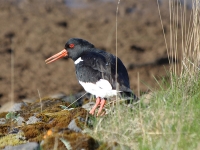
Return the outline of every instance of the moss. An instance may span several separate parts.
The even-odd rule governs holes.
[[[0,125],[0,135],[2,136],[7,134],[10,128],[10,125]]]
[[[37,99],[35,103],[40,103],[42,101],[54,100],[55,98],[48,97],[44,97],[40,99]]]
[[[68,142],[69,142],[73,150],[74,149],[79,149],[94,150],[97,146],[94,139],[87,135],[81,133],[69,132],[64,132],[60,133],[54,134],[48,137],[44,140],[44,144],[42,146],[43,149],[53,149],[55,145],[56,141],[57,143],[57,149],[66,149],[65,145],[64,144],[59,138],[61,138],[61,137],[67,141]]]
[[[67,140],[70,141],[71,145],[72,145],[73,149],[93,149],[91,150],[95,149],[96,145],[95,140],[89,136],[87,135],[85,135],[81,133],[77,133],[73,132],[73,133],[67,136],[66,137]]]
[[[66,128],[68,126],[72,119],[79,117],[86,118],[87,114],[87,111],[85,109],[81,108],[75,108],[77,109],[69,110],[71,111],[65,110],[51,114],[51,113],[47,115],[51,115],[51,116],[53,119],[51,123],[50,123],[52,127],[61,128]]]
[[[79,128],[83,129],[85,125],[85,122],[81,122],[80,119],[76,118],[75,120],[76,124]]]
[[[26,111],[27,112],[21,111],[17,112],[19,113],[21,117],[23,117],[25,121],[28,121],[30,117],[36,115],[34,113],[30,113]]]
[[[0,138],[0,149],[4,148],[5,146],[10,145],[12,146],[22,144],[28,142],[24,140],[22,140],[20,139],[18,134],[10,134],[8,135],[7,135],[3,137]]]
[[[90,101],[90,99],[86,98],[83,100],[83,105],[89,103]]]
[[[44,132],[52,128],[57,129],[67,128],[67,127],[72,119],[76,116],[77,116],[77,114],[83,117],[87,114],[86,113],[84,109],[82,109],[78,108],[80,109],[75,109],[70,111],[66,110],[61,111],[52,113],[37,114],[36,116],[37,118],[41,118],[42,122],[34,124],[27,125],[20,128],[22,129],[24,133],[26,138],[30,140],[42,140],[43,135],[44,137]]]
[[[80,121],[79,117],[80,118],[86,118],[88,112],[84,109],[79,107],[71,110],[64,110],[59,106],[62,105],[68,106],[69,104],[65,102],[62,101],[62,99],[54,99],[50,98],[46,97],[48,98],[43,98],[40,104],[40,99],[36,102],[22,107],[21,111],[16,112],[19,113],[21,117],[23,117],[25,121],[29,121],[27,120],[32,116],[34,116],[40,119],[41,121],[34,124],[26,124],[23,126],[17,127],[22,130],[25,136],[26,140],[36,142],[40,142],[44,139],[44,149],[53,149],[55,145],[55,142],[57,139],[58,147],[57,149],[66,149],[65,145],[63,143],[59,138],[62,138],[66,140],[71,144],[73,149],[94,149],[96,146],[95,140],[89,136],[85,134],[79,133],[72,131],[67,128],[71,120],[75,119],[77,126],[83,129],[84,125],[84,122]],[[10,123],[8,119],[7,124],[8,125],[1,125],[0,128],[0,132],[1,136],[3,136],[7,135],[10,129]],[[3,113],[2,116],[3,118],[8,113]],[[41,111],[41,106],[40,108],[42,102],[42,114]],[[16,125],[12,123],[12,127]],[[88,102],[88,99],[84,100]],[[49,135],[50,131],[52,131],[51,134],[50,133]]]
[[[48,112],[48,113],[61,111],[63,109],[59,106],[62,105],[68,106],[70,104],[66,102],[65,103],[62,99],[58,99],[46,97],[46,98],[41,99],[41,103],[40,100],[38,100],[35,102],[31,104],[25,105],[27,106],[22,107],[22,111],[27,111],[28,109],[30,113],[41,113],[41,109],[42,109],[42,113],[44,113]]]
[[[36,117],[40,119],[41,119],[42,122],[49,122],[50,119],[51,118],[43,113],[38,113],[40,114],[36,114]]]
[[[23,110],[26,111],[27,111],[27,108],[31,106],[32,103],[25,103],[25,105],[22,105],[21,108],[22,112]]]
[[[5,118],[8,113],[9,112],[4,112],[0,113],[0,118]]]
[[[34,124],[28,125],[21,127],[22,132],[23,131],[26,138],[27,139],[31,141],[37,141],[35,142],[40,141],[41,141],[44,135],[45,131],[49,130],[50,126],[49,128],[48,124],[44,123],[36,123]]]
[[[98,146],[98,150],[106,150],[104,149],[109,150],[114,150],[112,149],[119,150],[124,149],[128,149],[130,148],[125,148],[119,147],[121,146],[117,143],[116,142],[112,143],[101,143],[99,147]]]
[[[72,110],[71,109],[71,114],[72,114],[74,118],[79,117],[85,118],[86,117],[88,113],[85,109],[81,108],[77,108]]]
[[[62,111],[54,113],[49,114],[47,115],[51,115],[52,119],[53,118],[51,123],[50,124],[51,127],[62,128],[66,128],[72,119],[71,113],[69,111],[65,110],[63,111]]]
[[[58,102],[56,103],[50,107],[45,108],[42,112],[44,113],[48,112],[48,113],[61,111],[62,109],[60,105],[62,105],[66,106],[70,104],[62,102]]]

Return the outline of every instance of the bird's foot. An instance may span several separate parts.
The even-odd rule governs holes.
[[[100,103],[100,107],[98,111],[97,116],[101,115],[102,116],[106,113],[102,112],[104,113],[101,113],[106,102],[105,98],[104,100],[103,98]]]
[[[98,111],[97,116],[100,116],[98,115],[102,116],[106,113],[104,112],[102,113],[103,108],[106,102],[106,100],[104,99],[99,98],[101,97],[97,97],[96,102],[93,108],[92,107],[92,111],[91,109],[89,113],[92,115],[94,115],[95,111],[100,104],[100,107]]]
[[[96,109],[100,103],[101,102],[101,98],[99,97],[97,97],[96,102],[92,109],[91,109],[89,113],[92,115],[94,115]]]

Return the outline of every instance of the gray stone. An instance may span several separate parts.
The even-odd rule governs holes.
[[[95,102],[90,102],[85,104],[81,107],[87,110],[88,111],[90,111],[95,104]]]
[[[16,111],[20,111],[21,110],[21,106],[25,105],[25,103],[24,102],[20,103],[6,102],[8,103],[3,104],[1,108],[0,107],[0,112],[5,112]]]
[[[2,150],[40,150],[40,147],[38,143],[34,142],[29,142],[27,143],[15,146],[7,146]]]
[[[33,103],[36,102],[36,99],[26,98],[28,99],[24,99],[22,100],[25,104],[29,103]]]
[[[6,123],[6,119],[4,118],[0,118],[0,124],[5,124]]]
[[[68,127],[69,129],[74,131],[77,132],[81,132],[83,130],[77,126],[75,119],[74,119],[69,123]]]
[[[22,106],[25,104],[23,103],[13,103],[15,104],[11,107],[9,111],[20,111]]]
[[[52,98],[61,99],[67,96],[65,95],[67,94],[62,93],[59,93],[55,94],[49,96]]]
[[[29,120],[25,123],[28,124],[34,124],[41,121],[41,120],[34,116],[31,116],[30,118],[29,116]]]
[[[23,117],[19,116],[18,118],[17,116],[17,125],[20,126],[22,125],[24,121],[25,121]]]
[[[9,134],[17,134],[19,131],[19,129],[17,128],[11,128],[9,132]]]

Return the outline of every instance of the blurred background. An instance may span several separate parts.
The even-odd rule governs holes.
[[[39,99],[38,91],[40,92],[40,96],[43,97],[58,93],[72,94],[83,91],[76,78],[74,65],[72,59],[63,59],[51,64],[46,65],[44,61],[50,56],[58,52],[64,48],[65,43],[69,38],[76,37],[82,38],[92,43],[98,48],[114,54],[116,49],[116,16],[117,0],[0,0],[0,106],[13,99],[17,102],[27,99]],[[121,0],[119,7],[118,22],[118,34],[117,41],[118,56],[124,63],[128,71],[130,79],[131,88],[138,96],[138,91],[144,93],[148,92],[158,87],[155,77],[158,81],[163,78],[168,79],[169,64],[166,46],[163,33],[164,31],[168,45],[170,37],[170,27],[169,0],[159,0],[158,3],[160,8],[164,30],[162,28],[158,10],[157,0]],[[175,59],[171,56],[172,63],[179,64],[181,60]],[[187,10],[191,9],[191,4],[188,0]],[[12,97],[12,89],[14,92],[14,97]],[[173,1],[179,3],[182,1]],[[138,78],[140,82],[138,86]]]

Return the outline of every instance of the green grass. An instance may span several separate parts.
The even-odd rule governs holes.
[[[98,139],[103,142],[112,143],[116,142],[121,146],[126,146],[132,149],[149,150],[164,149],[162,150],[179,149],[186,149],[184,150],[193,149],[197,149],[200,145],[200,91],[200,79],[198,82],[194,82],[192,90],[187,88],[189,87],[185,85],[187,78],[185,80],[178,78],[174,78],[174,83],[179,84],[173,87],[169,86],[166,88],[162,88],[152,93],[149,104],[145,103],[146,99],[142,97],[140,103],[133,107],[125,105],[121,105],[114,106],[114,111],[107,116],[103,118],[97,118],[95,123],[94,130],[90,133],[94,138]]]

